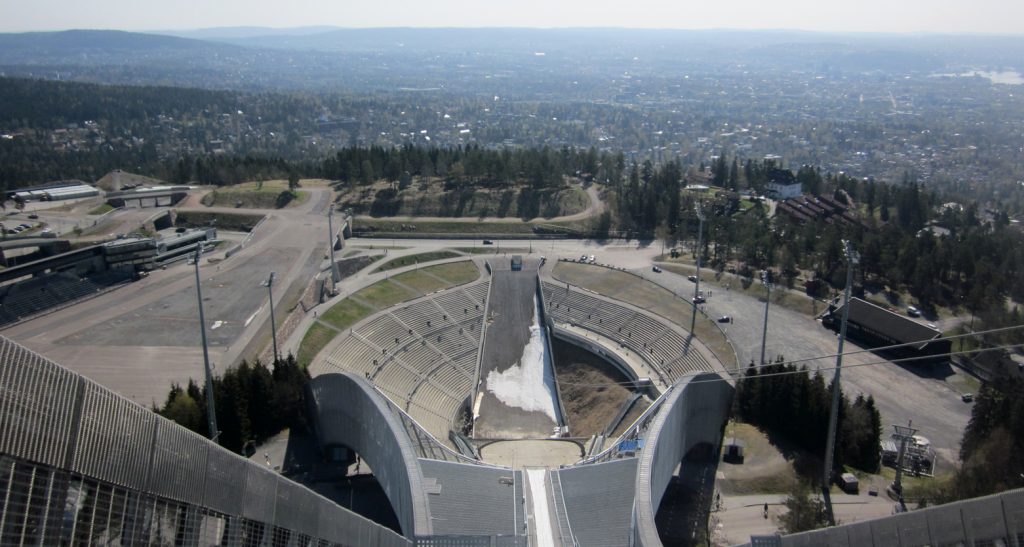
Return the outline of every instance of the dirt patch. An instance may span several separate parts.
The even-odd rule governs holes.
[[[358,256],[351,258],[343,259],[336,262],[340,277],[343,279],[349,277],[383,257],[383,255],[375,255],[371,256]]]
[[[203,228],[212,226],[221,230],[247,232],[251,231],[264,217],[257,214],[236,214],[184,211],[178,210],[176,218],[176,226],[191,228]]]
[[[614,431],[611,437],[616,438],[623,434],[627,428],[634,424],[639,417],[651,406],[651,402],[646,396],[637,400]]]
[[[730,422],[726,430],[725,439],[735,437],[744,443],[744,463],[733,463],[722,461],[718,469],[720,475],[717,486],[724,495],[733,495],[789,493],[796,478],[793,462],[784,455],[784,451],[772,443],[765,434],[748,424]]]
[[[631,394],[631,390],[621,384],[629,380],[614,367],[596,355],[564,341],[553,339],[552,344],[554,366],[571,433],[575,437],[585,437],[601,434]],[[643,406],[641,400],[634,405],[634,413],[638,406]]]

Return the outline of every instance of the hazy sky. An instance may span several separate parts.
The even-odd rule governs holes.
[[[632,0],[624,3],[601,0],[140,0],[0,0],[0,31],[59,30],[71,28],[95,28],[133,30],[188,29],[221,26],[260,26],[283,27],[321,25],[349,27],[415,26],[419,27],[468,26],[548,27],[721,28],[792,29],[831,31],[1024,33],[1024,0],[825,0]]]

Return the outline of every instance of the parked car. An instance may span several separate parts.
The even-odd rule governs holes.
[[[906,312],[909,316],[914,317],[918,317],[920,314],[920,310],[913,306],[908,306],[906,310]]]
[[[964,393],[963,395],[962,393],[962,398],[963,402],[968,403],[973,402],[973,394],[969,393]]]
[[[687,277],[688,280],[692,282],[696,282],[697,281],[697,277],[695,275],[691,275]]]
[[[596,261],[595,255],[590,255],[588,261],[592,263]]]
[[[721,323],[732,323],[732,319],[729,315],[725,315],[718,318],[718,322]]]
[[[652,271],[656,273],[661,273],[662,271],[662,270],[659,266],[655,265],[652,267]]]

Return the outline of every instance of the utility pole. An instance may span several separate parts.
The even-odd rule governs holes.
[[[271,272],[267,280],[263,285],[268,288],[268,292],[270,308],[270,323],[272,335],[273,351],[273,356],[275,364],[279,358],[278,346],[276,336],[276,324],[274,314],[274,308],[272,290],[272,286],[276,276],[276,272]]]
[[[703,227],[703,223],[706,219],[700,202],[695,202],[695,210],[699,223],[696,263],[696,277],[694,295],[692,302],[693,306],[690,332],[693,333],[695,326],[695,322],[697,307],[697,299],[700,294],[700,270],[703,247],[702,239]]]
[[[901,482],[904,464],[903,466],[908,441],[911,441],[918,430],[912,427],[912,421],[906,426],[894,425],[895,433],[893,436],[900,439],[900,444],[897,461],[895,478],[891,486],[892,491],[896,494],[901,505],[904,505],[902,490],[902,482]]]
[[[205,329],[205,321],[199,269],[203,243],[199,241],[196,245],[194,261],[196,283],[202,346],[204,362],[209,435],[211,440],[216,442],[219,435],[219,431],[217,427],[212,379],[212,375],[207,346],[207,339]]]
[[[333,216],[334,205],[330,203],[328,211],[330,261],[331,262],[330,267],[332,279],[332,285],[336,285],[340,281],[340,277],[335,260],[334,251],[336,235],[333,230],[332,216]]]
[[[847,330],[854,267],[860,262],[860,255],[852,247],[851,243],[847,240],[843,240],[844,246],[844,253],[847,260],[847,276],[844,294],[844,302],[835,370],[832,385],[833,393],[825,457],[825,465],[823,475],[823,488],[828,518],[831,525],[835,525],[835,520],[829,492],[832,476],[832,464],[834,455],[838,413],[841,389],[840,384],[840,376],[845,338]]]
[[[768,322],[768,315],[772,286],[772,282],[770,273],[767,269],[761,272],[761,278],[766,290],[766,297],[764,317],[760,361],[760,366],[765,367],[766,337]]]

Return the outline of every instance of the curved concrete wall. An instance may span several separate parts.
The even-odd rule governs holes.
[[[681,379],[674,387],[651,426],[641,455],[637,473],[633,531],[635,545],[649,547],[662,546],[655,523],[655,517],[665,491],[676,467],[690,449],[700,443],[709,443],[718,446],[722,429],[727,417],[733,391],[733,387],[722,377],[713,373],[702,373]]]
[[[555,324],[551,331],[554,337],[570,343],[585,350],[597,355],[614,366],[620,372],[630,380],[635,382],[640,378],[637,374],[617,353],[614,349],[605,346],[597,341],[584,337],[577,333],[559,326]]]
[[[322,446],[343,445],[355,451],[367,462],[386,494],[399,521],[404,535],[408,538],[432,535],[432,529],[427,498],[423,486],[423,478],[411,443],[400,422],[389,410],[367,380],[349,373],[319,375],[310,382],[315,405],[317,433]]]

